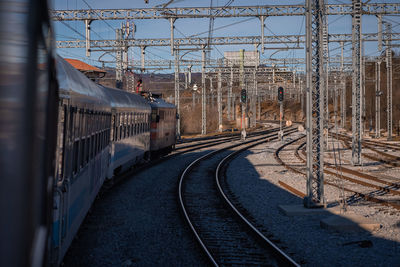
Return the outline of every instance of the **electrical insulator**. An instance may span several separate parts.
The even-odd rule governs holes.
[[[246,103],[247,95],[246,89],[242,89],[241,92],[241,101],[242,103]]]
[[[283,101],[284,97],[284,94],[283,89],[284,88],[280,87],[278,89],[278,101]]]

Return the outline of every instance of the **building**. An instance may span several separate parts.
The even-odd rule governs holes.
[[[99,79],[103,78],[106,74],[107,72],[96,67],[90,65],[86,63],[76,59],[73,59],[65,58],[66,61],[81,72],[87,76],[87,77],[96,82],[99,82]]]

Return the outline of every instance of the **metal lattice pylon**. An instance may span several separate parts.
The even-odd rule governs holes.
[[[324,182],[323,161],[323,116],[324,112],[323,99],[323,86],[321,78],[323,74],[323,60],[321,40],[322,32],[324,0],[306,0],[306,6],[307,10],[306,17],[306,72],[307,78],[306,82],[307,86],[307,195],[304,200],[305,207],[319,207],[325,205],[324,191],[323,180]]]
[[[123,55],[122,44],[123,40],[122,31],[121,29],[116,29],[116,37],[117,41],[120,45],[120,46],[116,51],[116,87],[122,89],[123,77]]]
[[[323,70],[323,75],[321,75],[321,85],[323,93],[323,100],[324,104],[323,105],[325,110],[324,115],[324,137],[326,144],[326,148],[328,148],[328,134],[329,112],[329,94],[328,90],[329,78],[329,51],[328,28],[327,17],[325,14],[325,7],[320,7],[322,14],[322,42],[321,40],[322,45],[323,65],[322,64]]]
[[[386,57],[387,79],[387,130],[388,134],[387,135],[387,139],[390,140],[392,139],[392,114],[393,116],[392,109],[392,58],[391,37],[391,24],[389,23],[385,23],[386,29]]]
[[[353,70],[352,75],[352,165],[362,165],[361,158],[362,147],[361,144],[362,135],[361,118],[362,111],[361,100],[362,79],[361,66],[361,27],[361,0],[353,0],[352,29],[352,39],[353,43],[352,60],[352,66]]]

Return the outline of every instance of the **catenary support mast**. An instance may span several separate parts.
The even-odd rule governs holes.
[[[321,41],[322,31],[324,0],[306,0],[306,66],[307,106],[307,182],[307,195],[304,199],[304,203],[305,207],[321,207],[325,205],[323,181],[324,181],[323,164],[323,113],[324,113],[321,75],[323,75],[323,61]]]
[[[352,165],[361,165],[361,154],[362,150],[361,143],[362,136],[361,117],[362,112],[361,101],[362,74],[361,71],[361,4],[361,0],[352,0],[353,5],[352,24],[352,32],[353,48],[352,55],[353,59],[352,88]]]

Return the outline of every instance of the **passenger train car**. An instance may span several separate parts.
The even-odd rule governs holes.
[[[139,163],[148,160],[151,154],[171,149],[175,143],[176,112],[175,107],[161,100],[147,99],[137,95],[95,84],[61,58],[53,55],[52,35],[46,0],[0,0],[0,205],[0,266],[30,266],[59,265],[101,187],[105,181]],[[155,115],[153,130],[160,132],[151,136],[152,111]]]
[[[52,263],[59,264],[65,254],[96,196],[105,180],[127,170],[133,166],[149,159],[151,154],[158,154],[166,151],[170,152],[175,145],[176,109],[174,105],[167,103],[161,99],[150,97],[145,98],[139,95],[98,85],[94,83],[64,60],[57,56],[57,79],[59,83],[59,113],[56,158],[56,168],[53,213]]]
[[[170,153],[175,148],[176,134],[176,106],[163,100],[159,94],[150,94],[146,97],[151,107],[150,141],[150,149],[152,152],[152,156],[156,156],[160,154]]]

